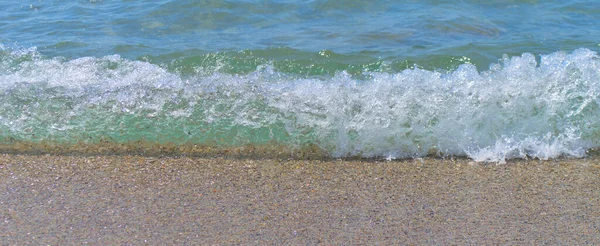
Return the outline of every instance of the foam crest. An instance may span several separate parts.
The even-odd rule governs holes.
[[[146,62],[126,60],[117,55],[112,55],[100,58],[85,57],[67,61],[60,57],[51,59],[37,59],[27,60],[13,65],[9,68],[4,67],[4,71],[8,70],[13,72],[0,74],[0,78],[3,86],[11,86],[19,82],[35,84],[41,84],[53,87],[64,87],[72,89],[82,89],[85,87],[96,85],[105,88],[118,88],[134,84],[143,84],[157,87],[166,86],[176,86],[181,83],[180,79],[176,76],[168,73],[160,67]]]
[[[599,130],[598,92],[599,64],[597,55],[593,52],[582,49],[569,54],[560,52],[541,57],[540,65],[531,54],[510,58],[505,56],[499,64],[492,65],[489,71],[479,73],[474,66],[466,64],[453,71],[443,73],[417,69],[406,70],[398,74],[372,73],[367,81],[354,80],[343,72],[328,81],[300,80],[289,85],[273,103],[280,111],[294,119],[294,124],[307,125],[318,132],[320,144],[334,156],[389,157],[393,158],[416,157],[434,153],[454,155],[466,155],[478,161],[502,162],[511,158],[536,158],[545,159],[563,156],[580,157],[585,155],[585,150],[597,146]]]
[[[149,62],[127,60],[115,55],[97,58],[87,57],[69,60],[62,58],[42,58],[35,50],[16,51],[0,46],[0,102],[5,106],[0,109],[0,131],[3,139],[16,139],[34,144],[44,142],[68,143],[110,139],[118,144],[144,140],[164,144],[198,144],[230,147],[276,143],[292,149],[314,144],[331,157],[406,158],[434,155],[468,156],[476,161],[503,162],[512,158],[532,158],[583,157],[588,149],[598,147],[600,136],[600,62],[596,53],[586,49],[577,50],[571,53],[559,52],[538,57],[527,53],[516,57],[504,57],[487,71],[479,72],[475,66],[466,63],[451,71],[433,71],[416,68],[395,73],[369,72],[356,76],[341,70],[332,76],[307,77],[279,72],[267,63],[259,66],[253,72],[242,74],[221,73],[181,75]]]

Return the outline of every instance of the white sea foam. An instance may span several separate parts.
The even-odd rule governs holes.
[[[533,55],[525,54],[519,57],[503,58],[500,64],[492,65],[489,71],[479,73],[474,66],[466,64],[449,73],[441,73],[418,69],[406,70],[398,74],[373,73],[368,81],[356,81],[343,72],[326,81],[304,79],[291,82],[282,92],[285,96],[271,98],[270,103],[286,115],[293,115],[296,119],[295,124],[308,125],[315,128],[322,137],[321,144],[335,156],[358,155],[366,157],[384,156],[397,158],[423,156],[432,151],[454,155],[466,155],[478,161],[503,162],[507,159],[527,157],[545,159],[561,156],[582,157],[586,149],[597,146],[600,127],[599,95],[600,63],[595,52],[580,48],[571,54],[560,52],[541,57],[539,65]]]
[[[34,58],[19,62],[5,54],[0,65],[0,87],[6,111],[18,108],[24,112],[3,113],[0,118],[3,134],[21,134],[27,129],[36,129],[49,139],[60,129],[89,133],[92,119],[107,126],[108,131],[126,130],[106,114],[123,114],[142,115],[153,123],[168,117],[180,123],[162,125],[192,129],[198,121],[227,132],[234,126],[256,129],[284,125],[290,144],[312,142],[334,157],[350,156],[396,158],[418,157],[430,154],[468,156],[476,161],[501,162],[513,158],[534,158],[547,159],[561,156],[580,157],[585,155],[585,151],[600,145],[600,62],[596,53],[586,49],[580,49],[570,53],[560,52],[536,57],[528,53],[515,57],[505,57],[485,71],[479,72],[474,65],[465,64],[450,72],[431,71],[415,68],[396,73],[366,73],[359,79],[343,71],[331,77],[304,77],[278,72],[267,64],[248,74],[236,75],[215,72],[209,75],[183,76],[146,62],[126,60],[116,55],[99,58],[86,57],[72,60]],[[19,103],[18,84],[33,84],[49,90],[36,92],[67,96],[69,107],[64,115],[49,117],[38,115],[41,111],[9,104]],[[80,118],[92,109],[98,115],[97,105],[107,110],[96,119]],[[33,52],[16,53],[11,56],[22,57]],[[236,136],[243,143],[252,142],[242,136]]]

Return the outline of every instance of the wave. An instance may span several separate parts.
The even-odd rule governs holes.
[[[0,52],[0,149],[14,149],[18,146],[34,149],[49,146],[68,150],[80,146],[138,146],[140,142],[146,143],[146,150],[169,147],[175,155],[195,152],[189,146],[202,146],[202,152],[212,148],[221,151],[252,147],[254,152],[273,153],[283,150],[290,152],[308,149],[331,158],[412,158],[430,155],[443,156],[466,156],[476,161],[501,162],[514,158],[531,158],[584,157],[588,150],[598,147],[600,136],[600,63],[597,53],[586,49],[535,56],[528,53],[511,57],[505,56],[484,71],[464,61],[448,70],[425,69],[416,65],[402,68],[384,69],[386,62],[367,60],[342,62],[347,56],[341,55],[336,61],[288,57],[282,60],[269,53],[261,58],[220,54],[220,60],[207,64],[203,60],[187,61],[175,59],[159,64],[145,60],[128,60],[117,55],[71,59],[42,57],[35,49],[11,49],[1,46]],[[305,70],[287,69],[280,64],[290,64],[292,68],[305,67]],[[216,54],[202,54],[194,57],[210,57]],[[224,70],[219,64],[234,68]],[[125,154],[130,147],[122,147]],[[328,67],[327,72],[318,67]]]

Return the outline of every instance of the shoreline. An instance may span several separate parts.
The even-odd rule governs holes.
[[[533,160],[511,160],[505,165],[475,163],[469,159],[442,159],[428,158],[390,161],[370,160],[298,160],[190,157],[91,156],[17,155],[3,154],[0,158],[0,240],[3,244],[63,244],[67,243],[114,244],[238,244],[243,243],[266,244],[473,244],[519,243],[568,244],[600,244],[600,158],[595,156],[583,159]]]

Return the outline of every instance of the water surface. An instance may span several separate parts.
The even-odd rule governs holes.
[[[600,4],[593,1],[403,1],[325,1],[52,1],[0,2],[0,96],[0,143],[4,151],[80,153],[113,152],[185,154],[242,152],[251,155],[263,153],[270,155],[300,153],[304,156],[398,158],[438,155],[467,156],[479,161],[501,161],[517,157],[554,158],[562,156],[581,157],[600,144],[600,62],[597,54],[600,37]]]

